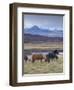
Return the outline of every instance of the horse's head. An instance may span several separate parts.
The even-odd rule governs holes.
[[[59,51],[58,50],[54,50],[53,53],[55,54],[59,54]]]

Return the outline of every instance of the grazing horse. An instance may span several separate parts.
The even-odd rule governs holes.
[[[56,58],[57,60],[58,58],[58,56],[56,56],[60,53],[56,50],[52,51],[54,52],[49,52],[46,56],[45,62],[47,62],[48,61],[49,63],[51,58],[52,60]]]
[[[41,54],[33,54],[32,56],[32,60],[33,64],[36,60],[40,60],[42,63],[42,59],[44,59],[43,55]]]
[[[25,62],[27,62],[28,58],[29,57],[25,55],[24,58]]]

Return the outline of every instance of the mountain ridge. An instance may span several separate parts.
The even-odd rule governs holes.
[[[37,27],[39,26],[34,25],[33,27],[29,28],[25,28],[24,31],[24,35],[26,33],[27,34],[40,35],[51,37],[63,37],[63,30],[56,30],[44,29]]]

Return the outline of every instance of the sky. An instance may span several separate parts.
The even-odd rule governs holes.
[[[24,28],[30,28],[34,26],[35,25],[39,27],[39,28],[48,29],[54,30],[55,29],[59,30],[63,30],[63,16],[61,15],[49,15],[51,14],[47,15],[40,15],[30,14],[32,15],[28,14],[24,14]]]

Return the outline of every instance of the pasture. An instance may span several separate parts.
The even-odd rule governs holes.
[[[58,59],[57,60],[55,59],[52,61],[51,59],[50,63],[46,62],[42,61],[44,62],[41,62],[37,61],[33,63],[30,61],[29,61],[25,63],[24,61],[24,74],[39,74],[52,73],[62,73],[63,71],[63,55],[60,55]]]
[[[63,42],[46,42],[44,43],[24,43],[24,50],[28,50],[32,49],[35,50],[33,49],[42,50],[50,50],[59,49],[59,50],[63,49]]]

